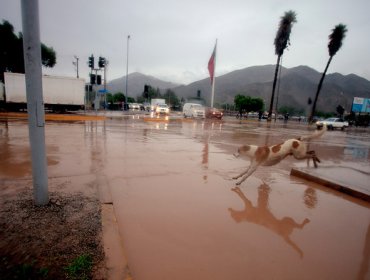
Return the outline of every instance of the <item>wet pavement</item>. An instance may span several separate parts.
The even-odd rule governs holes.
[[[250,161],[240,158],[234,158],[233,154],[238,146],[246,143],[260,145],[279,143],[286,139],[312,133],[313,129],[298,123],[278,124],[253,121],[237,121],[229,117],[222,121],[184,120],[180,117],[154,119],[149,116],[134,115],[118,117],[110,116],[106,121],[46,122],[46,137],[49,178],[69,177],[76,184],[92,177],[98,186],[110,192],[113,205],[131,273],[134,279],[362,279],[370,279],[370,203],[322,186],[313,182],[289,175],[292,168],[302,168],[316,172],[313,168],[307,169],[306,164],[289,157],[277,165],[270,167],[261,167],[237,189],[231,178],[245,169]],[[368,130],[349,130],[345,131],[329,131],[321,138],[311,142],[310,148],[315,149],[322,162],[318,170],[325,175],[349,181],[354,185],[369,191],[370,167],[370,135]],[[31,177],[28,142],[28,127],[25,120],[0,121],[0,181]]]

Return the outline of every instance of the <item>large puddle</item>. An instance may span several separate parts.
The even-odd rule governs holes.
[[[358,279],[368,279],[370,255],[370,217],[369,204],[289,175],[291,167],[304,165],[291,157],[272,167],[261,167],[238,188],[231,178],[248,167],[249,161],[241,158],[235,158],[233,154],[238,146],[246,143],[260,145],[275,144],[292,137],[310,134],[306,127],[294,125],[268,125],[264,123],[238,123],[234,121],[150,121],[137,118],[128,119],[74,123],[48,123],[46,129],[49,177],[72,176],[76,182],[85,175],[95,175],[97,183],[107,185],[110,189],[131,272],[135,279]],[[369,134],[331,131],[310,144],[320,157],[323,169],[328,166],[340,170],[346,166],[369,173]],[[28,126],[20,122],[1,125],[0,154],[3,159],[0,164],[0,180],[31,176],[28,143]],[[369,179],[369,175],[362,178],[350,178],[362,182]]]

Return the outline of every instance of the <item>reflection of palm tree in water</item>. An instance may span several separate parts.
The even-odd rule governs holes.
[[[276,218],[271,212],[268,206],[268,202],[270,189],[268,185],[263,184],[259,187],[258,202],[255,208],[251,202],[238,187],[231,189],[244,201],[244,209],[240,211],[237,211],[231,208],[229,208],[230,213],[232,217],[236,222],[240,222],[245,221],[263,226],[267,228],[275,233],[279,235],[291,246],[299,253],[300,257],[303,257],[303,253],[301,249],[289,238],[291,234],[295,228],[302,229],[310,220],[306,218],[301,224],[296,223],[291,217],[284,217],[281,219]]]

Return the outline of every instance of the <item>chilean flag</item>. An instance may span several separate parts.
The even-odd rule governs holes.
[[[213,52],[209,60],[208,65],[209,75],[210,73],[211,84],[213,84],[214,78],[215,67],[216,59],[216,54],[217,42],[216,42]]]

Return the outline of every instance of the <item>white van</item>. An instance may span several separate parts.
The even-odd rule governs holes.
[[[185,103],[183,107],[183,115],[186,119],[186,117],[201,118],[205,118],[205,109],[202,105],[194,103]]]

